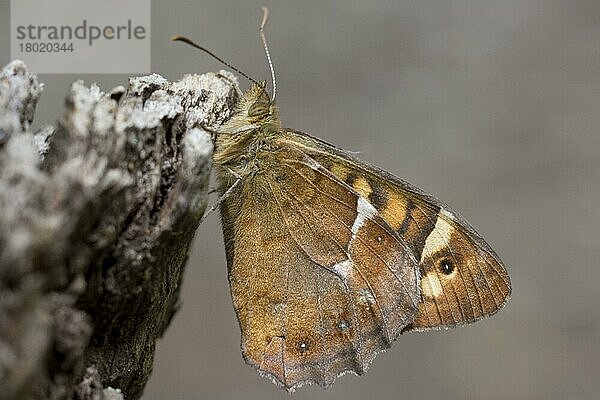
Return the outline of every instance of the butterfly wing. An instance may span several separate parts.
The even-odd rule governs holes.
[[[421,277],[419,310],[414,320],[406,329],[424,330],[434,328],[445,328],[476,321],[497,312],[506,303],[511,291],[510,279],[502,261],[477,232],[463,219],[434,197],[382,170],[364,163],[346,152],[318,139],[301,132],[288,131],[288,140],[338,178],[353,188],[373,205],[383,219],[412,250],[419,263]]]
[[[402,330],[413,321],[418,308],[419,294],[418,262],[412,251],[365,198],[292,144],[286,151],[272,154],[261,162],[263,166],[260,173],[246,177],[221,206],[222,217],[232,298],[242,333],[242,347],[244,359],[275,382],[290,390],[310,381],[328,387],[337,376],[347,371],[362,375],[378,352],[389,347]]]

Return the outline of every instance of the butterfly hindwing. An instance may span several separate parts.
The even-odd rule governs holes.
[[[242,347],[245,360],[279,384],[289,389],[311,381],[327,387],[339,375],[348,370],[362,375],[376,354],[389,346],[402,330],[415,319],[419,300],[419,282],[418,263],[412,251],[381,216],[374,206],[356,190],[292,145],[275,160],[265,160],[266,165],[259,174],[243,181],[223,203],[221,208],[232,297],[242,332]]]
[[[396,177],[384,171],[360,161],[346,152],[301,132],[287,131],[289,140],[338,178],[353,188],[365,198],[377,209],[379,214],[396,233],[412,250],[419,263],[421,277],[419,310],[413,322],[406,329],[420,330],[454,326],[475,321],[496,312],[505,304],[511,290],[509,277],[501,261],[492,249],[470,225],[438,200]]]

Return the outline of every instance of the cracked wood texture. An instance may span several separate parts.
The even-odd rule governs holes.
[[[105,92],[94,84],[87,86],[81,81],[74,82],[66,95],[65,110],[54,125],[32,132],[31,125],[43,87],[22,61],[12,61],[0,74],[0,399],[139,399],[151,372],[156,341],[162,335],[179,306],[179,291],[190,244],[206,205],[213,141],[200,126],[218,126],[230,116],[240,94],[235,77],[228,73],[189,75],[173,83],[156,74],[130,78],[127,88],[121,86]]]

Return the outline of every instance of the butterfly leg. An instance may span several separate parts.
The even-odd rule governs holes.
[[[222,132],[215,130],[207,126],[203,123],[200,123],[200,128],[210,134],[213,141],[213,143],[215,139],[218,134],[222,133]]]
[[[213,212],[219,207],[222,202],[230,196],[233,191],[241,181],[242,177],[234,171],[228,168],[228,172],[232,174],[236,179],[236,180],[220,197],[209,209],[202,217],[199,222],[200,224]]]

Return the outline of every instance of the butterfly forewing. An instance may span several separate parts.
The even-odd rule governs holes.
[[[232,296],[242,332],[242,347],[246,361],[284,387],[292,388],[311,381],[327,387],[343,371],[364,372],[375,355],[389,346],[403,328],[414,320],[419,300],[419,281],[418,262],[413,252],[380,215],[374,206],[355,189],[341,180],[291,143],[281,156],[274,160],[265,159],[260,173],[243,181],[221,207]]]
[[[490,247],[470,225],[438,200],[394,176],[354,158],[346,152],[301,132],[287,131],[287,138],[301,150],[370,202],[391,229],[409,246],[418,262],[421,276],[419,310],[413,322],[406,329],[424,329],[456,326],[463,323],[473,322],[494,313],[504,305],[511,291],[509,276],[501,261]]]

